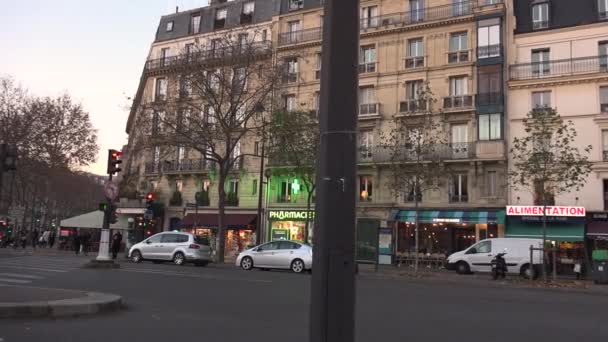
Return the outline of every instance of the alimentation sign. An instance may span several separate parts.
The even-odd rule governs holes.
[[[545,212],[543,212],[543,206],[507,206],[506,214],[509,216],[542,216],[544,215],[556,217],[582,217],[586,216],[586,212],[584,207],[555,206],[547,206]]]
[[[315,215],[314,216],[314,211],[298,210],[269,210],[269,220],[292,221],[304,221],[308,219],[314,219]]]

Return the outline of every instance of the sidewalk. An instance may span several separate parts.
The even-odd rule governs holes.
[[[0,286],[0,318],[33,318],[50,317],[54,318],[61,317],[86,315],[119,310],[122,306],[123,302],[121,297],[116,295],[93,292],[22,286]]]

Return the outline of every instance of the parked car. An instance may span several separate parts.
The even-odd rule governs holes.
[[[212,251],[207,240],[191,233],[173,232],[161,232],[150,237],[132,246],[129,251],[129,257],[133,262],[138,263],[144,260],[150,260],[155,262],[166,261],[172,261],[177,265],[182,265],[189,262],[199,266],[206,266],[212,259]]]
[[[237,256],[236,265],[245,270],[250,270],[254,268],[271,269],[289,269],[296,273],[300,273],[312,269],[312,247],[303,243],[292,241],[283,240],[279,241],[272,241],[244,251]]]
[[[447,269],[454,270],[460,274],[465,274],[473,272],[491,272],[491,260],[499,253],[506,252],[505,256],[508,272],[518,274],[528,278],[533,278],[539,273],[542,262],[541,256],[542,252],[538,251],[534,251],[533,256],[533,267],[530,267],[530,246],[532,245],[536,248],[542,248],[542,239],[514,238],[494,238],[480,241],[476,244],[462,251],[451,254],[447,259]]]

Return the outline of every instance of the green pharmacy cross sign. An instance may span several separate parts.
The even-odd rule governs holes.
[[[298,210],[269,210],[269,220],[290,221],[305,221],[308,219],[314,219],[315,215],[314,216],[314,211]]]

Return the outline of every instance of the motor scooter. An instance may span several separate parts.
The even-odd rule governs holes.
[[[492,259],[491,264],[491,270],[492,280],[496,280],[500,277],[504,279],[508,271],[506,261],[504,257],[507,254],[505,250],[505,252],[499,253]]]

